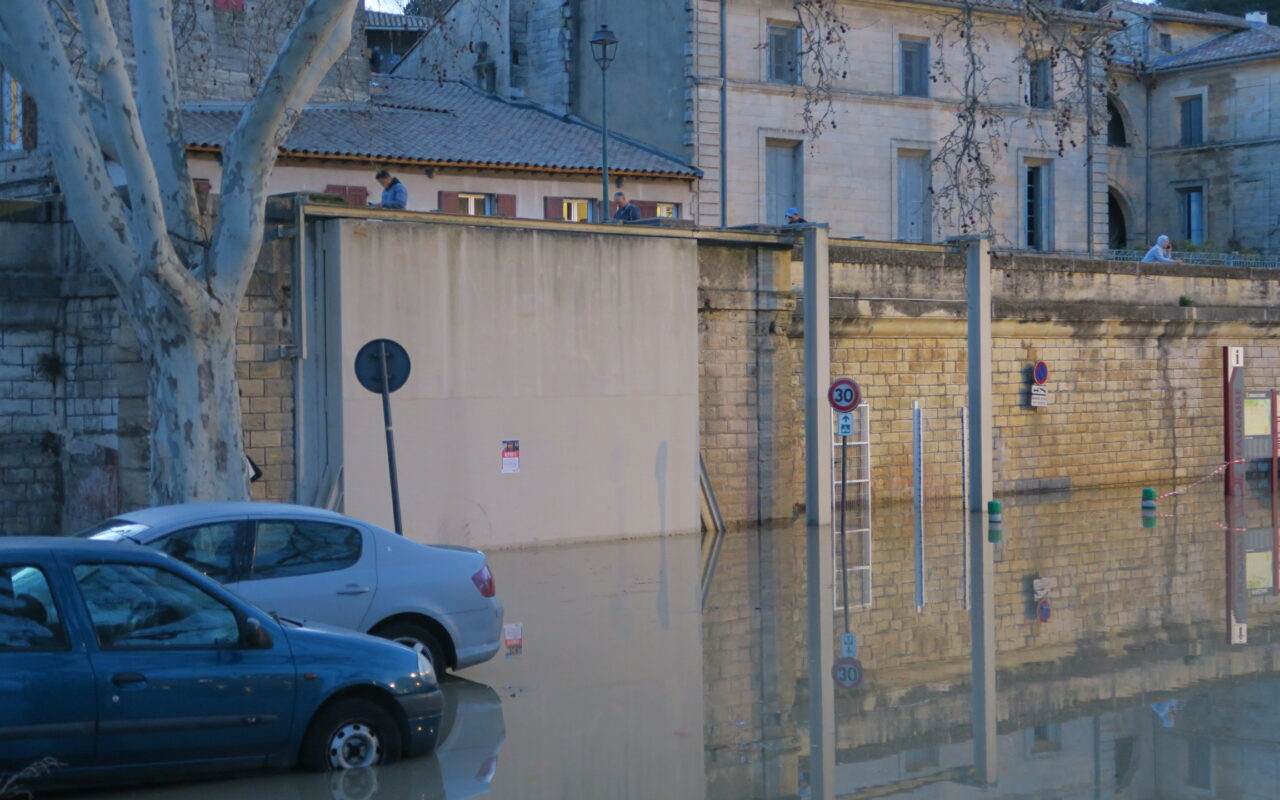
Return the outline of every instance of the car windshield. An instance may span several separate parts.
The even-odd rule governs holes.
[[[112,541],[131,540],[136,541],[135,535],[147,530],[149,526],[120,519],[112,519],[96,524],[72,535],[76,538],[82,538]]]

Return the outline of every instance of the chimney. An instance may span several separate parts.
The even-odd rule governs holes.
[[[1265,11],[1253,11],[1247,13],[1245,17],[1246,21],[1263,25],[1268,25],[1268,13]]]

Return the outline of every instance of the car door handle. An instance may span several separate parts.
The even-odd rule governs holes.
[[[145,683],[147,680],[143,674],[136,672],[125,672],[112,675],[112,683],[117,686],[121,686],[131,684]]]
[[[342,595],[356,595],[368,593],[371,589],[366,586],[359,586],[352,584],[344,588],[337,590],[337,594]]]

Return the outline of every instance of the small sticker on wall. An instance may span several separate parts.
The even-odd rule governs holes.
[[[518,656],[522,653],[523,639],[523,623],[506,623],[503,627],[503,644],[506,650],[506,657]]]
[[[514,474],[520,472],[520,447],[519,440],[504,440],[502,444],[502,453],[501,472],[504,474]]]

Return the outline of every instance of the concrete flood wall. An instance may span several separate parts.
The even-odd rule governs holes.
[[[373,338],[391,338],[406,346],[414,365],[407,384],[392,397],[405,534],[420,540],[489,548],[550,542],[693,532],[697,530],[697,435],[696,242],[687,232],[646,232],[570,225],[478,224],[463,220],[431,224],[348,219],[323,223],[326,253],[336,254],[340,286],[340,352],[325,356],[341,359],[341,442],[346,512],[392,526],[381,399],[355,382],[351,367],[358,349]],[[519,473],[503,473],[503,443],[519,441]]]
[[[1280,274],[1257,270],[997,256],[993,259],[996,494],[1140,483],[1170,489],[1216,468],[1222,461],[1221,346],[1244,346],[1248,389],[1280,387]],[[831,249],[832,373],[857,378],[870,409],[873,493],[876,503],[910,500],[911,405],[919,399],[925,418],[925,486],[927,497],[960,496],[960,408],[967,403],[964,262],[959,253],[942,246],[909,246],[833,240]],[[738,523],[796,518],[803,503],[802,359],[803,323],[797,302],[801,273],[801,254],[778,249],[782,241],[731,247],[704,241],[700,251],[699,311],[702,444],[726,519]],[[1040,359],[1050,364],[1050,407],[1030,408],[1030,367]]]

